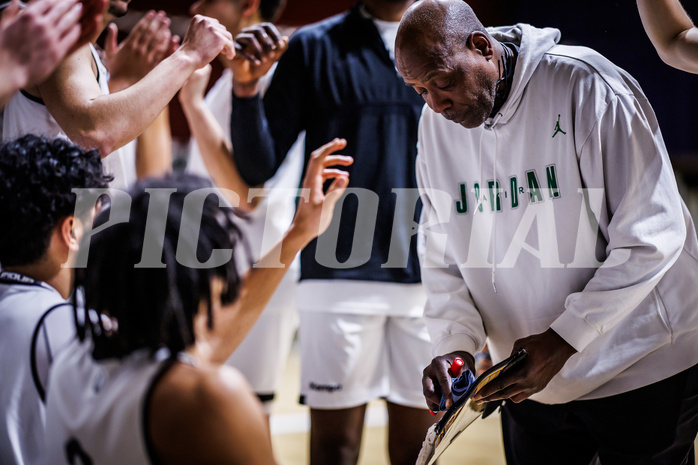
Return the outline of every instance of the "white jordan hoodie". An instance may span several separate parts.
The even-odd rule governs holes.
[[[552,328],[578,351],[544,390],[531,398],[548,404],[609,396],[659,381],[698,363],[698,246],[692,220],[680,197],[655,115],[635,79],[589,48],[557,45],[560,31],[520,25],[489,30],[497,40],[521,44],[512,89],[500,112],[480,127],[470,130],[451,122],[425,106],[419,129],[418,179],[425,206],[422,218],[422,277],[429,298],[425,312],[436,355],[463,349],[474,354],[487,340],[495,362],[509,356],[515,340]]]

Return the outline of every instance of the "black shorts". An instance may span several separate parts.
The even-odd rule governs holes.
[[[698,429],[698,365],[676,375],[648,386],[617,395],[593,400],[575,401],[566,404],[546,405],[528,400],[518,404],[508,401],[502,409],[502,424],[507,465],[589,465],[597,454],[602,465],[643,465],[647,464],[678,465],[695,465],[693,445]]]

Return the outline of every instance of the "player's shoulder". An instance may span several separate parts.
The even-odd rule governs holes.
[[[245,392],[246,384],[244,378],[238,371],[225,366],[212,366],[207,364],[197,365],[192,365],[184,363],[174,363],[153,389],[152,405],[154,409],[159,405],[178,405],[178,414],[192,413],[197,417],[199,412],[210,410],[214,412],[221,403],[233,402],[240,393]],[[169,411],[165,407],[165,412]]]
[[[43,284],[34,285],[14,284],[10,285],[0,284],[0,308],[6,309],[5,314],[20,313],[25,317],[33,319],[40,316],[52,307],[63,305],[69,306],[68,302],[55,290]]]
[[[77,50],[62,60],[51,75],[42,83],[37,87],[44,101],[47,97],[45,92],[54,92],[58,89],[61,89],[70,83],[81,82],[90,82],[94,81],[99,72],[95,56],[91,45],[87,44]]]
[[[195,456],[201,463],[213,463],[209,460],[217,454],[227,454],[231,452],[227,449],[233,438],[238,432],[234,427],[245,428],[249,403],[256,401],[247,383],[241,374],[230,367],[207,365],[203,364],[196,366],[175,362],[152,388],[148,410],[149,417],[147,434],[153,445],[155,453],[162,463],[190,463]]]

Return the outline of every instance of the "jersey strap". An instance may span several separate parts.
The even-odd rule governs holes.
[[[34,329],[32,336],[30,350],[30,361],[32,378],[38,394],[43,404],[45,404],[46,400],[46,395],[44,387],[43,387],[39,378],[37,362],[36,363],[37,342],[41,329],[46,318],[50,314],[57,308],[71,304],[67,302],[54,305],[50,308],[42,315]]]
[[[143,404],[141,416],[142,422],[142,432],[148,457],[152,465],[161,465],[162,463],[157,454],[150,435],[150,406],[155,388],[169,370],[178,362],[177,358],[169,358],[163,362],[151,380],[148,387]],[[179,362],[187,364],[186,362]]]

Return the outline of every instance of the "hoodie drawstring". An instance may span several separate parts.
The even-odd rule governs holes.
[[[493,212],[493,223],[491,239],[492,243],[492,259],[493,263],[492,268],[491,280],[494,293],[497,293],[496,282],[496,269],[497,265],[496,244],[496,232],[499,195],[499,189],[496,176],[496,171],[498,151],[498,133],[492,129],[495,136],[495,150],[493,166],[493,193],[494,197],[493,202],[494,207]]]
[[[485,125],[486,130],[491,130],[495,136],[495,150],[493,168],[493,189],[492,194],[495,197],[491,199],[491,203],[494,207],[492,212],[493,216],[493,226],[490,240],[492,244],[492,256],[493,262],[491,276],[493,291],[497,294],[496,281],[496,237],[497,203],[499,191],[496,178],[496,170],[498,150],[498,134],[493,130],[491,125]],[[477,200],[477,204],[474,212],[474,216],[478,213],[482,207],[485,189],[485,183],[483,183],[482,142],[486,131],[482,131],[479,143],[479,186],[480,194]]]

